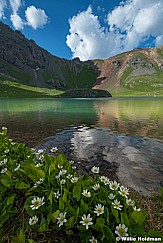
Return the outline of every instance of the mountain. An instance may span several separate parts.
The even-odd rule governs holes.
[[[139,93],[143,92],[145,94],[150,94],[150,93],[159,95],[163,94],[163,46],[158,46],[160,47],[145,49],[138,49],[133,51],[122,53],[118,55],[108,59],[104,60],[95,60],[93,65],[97,66],[100,71],[96,84],[95,83],[94,88],[110,90],[111,92],[116,93],[133,94],[134,92]]]
[[[97,89],[108,90],[115,94],[122,93],[133,94],[133,92],[143,92],[143,94],[151,92],[155,92],[157,94],[163,94],[163,46],[149,49],[140,49],[120,54],[111,58],[104,60],[96,60],[83,62],[76,58],[70,61],[62,58],[56,57],[37,45],[33,40],[29,40],[19,31],[14,31],[8,26],[1,22],[0,23],[0,89],[7,93],[9,97],[14,91],[9,92],[9,86],[13,88],[15,92],[19,93],[19,89],[29,90],[33,87],[34,92],[42,92],[40,88],[57,89],[56,94],[71,89]],[[37,91],[36,91],[34,87],[38,87]]]

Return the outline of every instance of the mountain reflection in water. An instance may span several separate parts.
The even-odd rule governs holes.
[[[142,98],[119,98],[97,99],[0,99],[0,126],[4,126],[8,127],[9,136],[18,142],[22,142],[31,147],[45,145],[45,137],[48,141],[52,141],[51,146],[56,143],[55,136],[57,139],[58,146],[64,148],[67,146],[67,150],[80,159],[84,153],[86,158],[88,152],[91,154],[89,160],[85,166],[88,172],[91,165],[91,161],[98,164],[98,160],[102,161],[101,168],[105,165],[103,169],[109,173],[109,166],[112,166],[121,180],[136,188],[146,193],[151,187],[160,188],[160,182],[163,181],[162,167],[163,153],[162,148],[163,144],[156,140],[163,142],[163,98],[141,97]]]

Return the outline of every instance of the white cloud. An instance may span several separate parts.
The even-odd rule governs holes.
[[[156,46],[158,46],[163,45],[163,35],[159,35],[161,36],[156,37],[156,43],[155,41]]]
[[[36,7],[32,6],[31,6],[26,9],[25,14],[27,20],[27,24],[31,26],[32,28],[36,29],[42,27],[47,24],[48,20],[48,16],[46,15],[45,11],[41,9],[37,9]]]
[[[10,19],[15,29],[23,29],[24,27],[24,23],[20,16],[16,13],[14,13],[10,15]]]
[[[115,37],[115,33],[108,33],[107,29],[101,27],[97,16],[93,15],[91,7],[87,7],[89,8],[87,10],[80,13],[76,16],[69,20],[70,28],[70,35],[67,35],[67,39],[66,43],[71,49],[73,53],[73,57],[78,57],[82,60],[94,59],[99,56],[103,58],[109,57],[108,56],[112,49],[112,46],[109,44],[113,42],[113,41]]]
[[[20,0],[9,0],[13,13],[17,13],[22,3],[22,1]]]
[[[155,43],[162,43],[163,27],[162,29],[163,17],[163,0],[128,0],[119,4],[112,12],[108,13],[108,29],[101,27],[98,16],[93,15],[91,7],[75,16],[69,20],[70,26],[70,33],[67,37],[67,44],[70,48],[73,53],[73,57],[78,57],[82,60],[101,58],[105,58],[116,54],[125,51],[131,50],[138,47],[145,40],[147,41],[150,36],[154,37],[156,39]]]
[[[10,15],[10,19],[15,29],[23,29],[26,25],[30,26],[34,29],[40,28],[44,26],[48,21],[48,17],[45,13],[45,11],[39,8],[38,10],[35,6],[30,6],[24,11],[26,19],[24,19],[21,17],[23,15],[23,11],[21,12],[21,16],[19,15],[20,8],[23,6],[24,6],[24,0],[8,0],[8,1],[10,8],[11,13]],[[0,19],[3,18],[5,18],[4,10],[7,6],[7,0],[0,0]]]
[[[7,4],[6,0],[1,0],[0,3],[0,19],[3,18],[5,18],[4,9],[6,8]]]

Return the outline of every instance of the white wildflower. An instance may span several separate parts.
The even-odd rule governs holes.
[[[36,198],[35,198],[31,201],[32,205],[30,205],[31,209],[33,210],[37,209],[45,203],[44,201],[43,203],[44,197],[40,198],[38,197]]]
[[[84,227],[85,225],[87,230],[89,226],[90,225],[94,224],[90,221],[92,221],[92,218],[91,218],[89,213],[86,217],[85,213],[82,217],[82,221],[79,222],[84,225]]]
[[[60,224],[58,225],[59,227],[63,225],[63,223],[67,222],[67,219],[65,217],[67,212],[63,213],[65,214],[61,213],[60,212],[58,219],[57,217],[58,221],[57,224]]]
[[[113,190],[117,190],[119,186],[119,182],[118,184],[117,181],[114,180],[114,182],[110,182],[110,189]]]
[[[71,179],[73,176],[74,175],[68,174],[66,177],[66,178]]]
[[[93,189],[96,191],[97,190],[101,187],[100,186],[99,184],[95,184],[92,188]]]
[[[72,160],[68,161],[71,163],[69,164],[74,164],[74,161]]]
[[[97,214],[97,216],[98,216],[104,213],[104,206],[103,206],[100,204],[99,204],[95,206],[95,211],[93,212]]]
[[[126,202],[128,206],[134,206],[135,204],[135,202],[131,199],[126,199]]]
[[[92,243],[97,243],[97,241],[94,237],[93,235],[92,237],[89,241]]]
[[[36,215],[34,216],[33,217],[29,219],[29,224],[32,225],[36,224],[38,221],[38,217]]]
[[[61,175],[63,175],[67,173],[67,170],[63,170],[63,169],[58,173]]]
[[[101,182],[102,182],[106,185],[110,183],[110,180],[105,176],[100,176],[100,178],[99,178]]]
[[[58,149],[57,147],[53,147],[53,149],[52,147],[50,151],[53,153],[55,153],[59,150]]]
[[[1,171],[2,174],[6,172],[7,170],[7,168],[3,168]]]
[[[99,167],[95,167],[95,166],[90,170],[94,173],[98,173],[97,174],[99,173]]]
[[[39,149],[37,152],[39,154],[41,154],[45,151],[43,149]]]
[[[14,170],[14,171],[18,171],[20,167],[20,163]]]
[[[120,189],[119,194],[127,198],[127,197],[129,194],[129,189],[127,187],[121,186]]]
[[[34,166],[36,167],[40,167],[44,164],[41,163],[38,163]]]
[[[61,165],[57,165],[59,166],[57,167],[62,169],[64,167]]]
[[[7,131],[7,127],[4,127],[3,125],[2,130],[3,131]]]
[[[136,206],[133,206],[134,211],[137,211],[138,212],[142,210],[140,208],[136,208]]]
[[[59,199],[58,198],[62,195],[59,193],[59,191],[55,192],[54,193],[55,198]]]
[[[83,195],[86,197],[91,197],[91,193],[86,189],[87,190],[83,190],[82,196]]]
[[[63,178],[61,181],[60,179],[60,184],[65,184],[66,182],[65,178],[64,180]]]
[[[71,180],[72,183],[76,183],[78,181],[78,177],[73,177]]]
[[[120,200],[119,202],[116,198],[116,200],[113,200],[115,201],[111,203],[113,204],[115,209],[121,210],[122,206],[123,207],[120,203]]]
[[[72,170],[73,168],[75,171],[76,167],[77,166],[72,166]]]
[[[9,153],[9,149],[8,149],[4,151],[5,154]]]
[[[123,237],[128,236],[127,232],[128,228],[123,224],[119,224],[119,226],[117,226],[115,232],[119,237]]]
[[[112,193],[111,192],[108,196],[110,200],[113,200],[115,197],[116,196]]]

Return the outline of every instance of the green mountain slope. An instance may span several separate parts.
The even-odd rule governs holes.
[[[65,91],[77,89],[97,89],[110,91],[113,96],[118,95],[118,96],[127,95],[131,96],[140,95],[148,95],[163,96],[163,46],[149,49],[138,49],[133,51],[122,53],[113,57],[103,60],[97,60],[82,62],[77,58],[72,60],[68,60],[56,57],[37,45],[33,40],[29,40],[19,31],[14,31],[8,26],[0,22],[0,97],[19,97],[23,96],[27,97],[52,96],[59,95]]]

